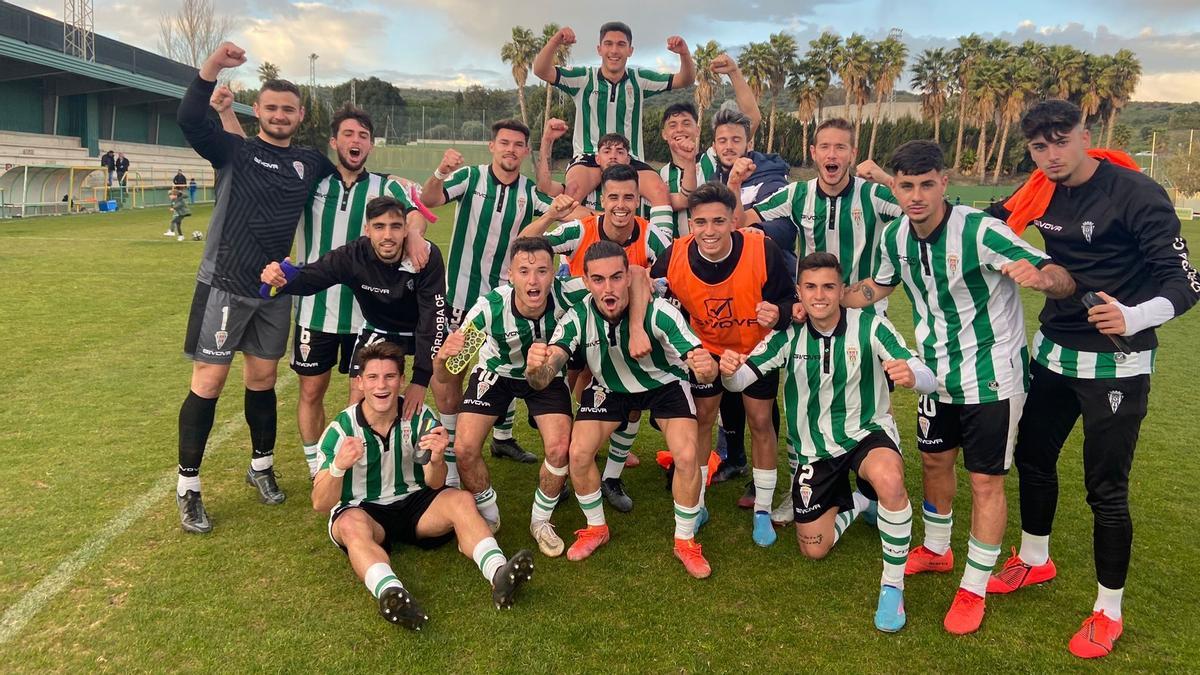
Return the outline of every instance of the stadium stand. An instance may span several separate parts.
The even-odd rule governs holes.
[[[165,205],[165,191],[177,169],[196,179],[205,194],[211,195],[212,167],[187,146],[175,121],[176,106],[196,72],[194,68],[96,34],[94,62],[63,53],[63,23],[0,0],[0,217],[25,216],[88,210],[115,198],[124,206]],[[99,158],[107,150],[125,153],[131,165],[125,190],[109,192]],[[238,103],[234,108],[240,116],[253,116],[250,107]]]

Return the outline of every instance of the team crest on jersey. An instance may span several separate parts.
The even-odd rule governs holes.
[[[292,163],[292,165],[297,174],[299,178],[303,179],[305,171],[304,166],[302,162],[297,160]]]
[[[851,217],[853,221],[857,224],[863,224],[863,211],[860,207],[855,207],[851,209]]]
[[[849,346],[846,351],[847,358],[851,366],[856,366],[858,361],[859,351],[856,346]]]
[[[406,283],[406,287],[408,291],[413,291],[415,288],[415,282],[414,280],[410,278]]]
[[[959,262],[959,257],[953,254],[947,255],[947,262],[948,268],[951,273],[957,273]]]
[[[299,347],[300,354],[301,356],[301,360],[307,362],[311,351],[311,345],[302,343]]]
[[[802,502],[805,508],[808,508],[810,504],[813,491],[809,485],[801,484],[799,490]]]
[[[765,353],[768,348],[768,341],[764,339],[757,344],[751,352],[749,356],[757,356]]]
[[[1082,223],[1081,229],[1085,239],[1089,245],[1092,241],[1092,238],[1094,230],[1094,223],[1091,221],[1086,221]]]
[[[920,429],[922,437],[928,437],[930,432],[931,423],[929,419],[923,416],[918,418],[918,425]]]
[[[214,336],[217,349],[221,349],[226,341],[228,337],[228,332],[224,330],[219,330],[214,333]]]
[[[1107,396],[1109,404],[1113,414],[1116,414],[1123,400],[1123,393],[1117,390],[1110,390]]]
[[[518,209],[524,209],[526,205],[527,201],[524,196],[518,196],[516,200],[516,205]]]
[[[993,380],[988,383],[988,389],[994,392],[998,391],[1000,388],[1000,382]]]

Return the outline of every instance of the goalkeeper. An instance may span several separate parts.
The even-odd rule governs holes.
[[[476,506],[494,533],[499,527],[499,510],[487,467],[482,460],[482,443],[515,398],[524,400],[544,443],[545,457],[533,502],[530,532],[544,554],[553,558],[563,553],[563,544],[549,520],[566,481],[571,420],[571,396],[561,372],[544,390],[532,390],[525,378],[525,354],[534,341],[546,341],[567,309],[588,294],[581,279],[556,279],[553,248],[543,236],[515,238],[509,253],[510,284],[499,286],[481,296],[465,314],[460,329],[448,335],[434,360],[434,380],[448,386],[460,380],[456,377],[478,350],[478,362],[470,376],[458,416],[455,447],[462,487],[475,494]]]
[[[351,377],[357,376],[361,367],[356,355],[364,346],[385,341],[398,345],[405,353],[413,356],[412,374],[403,395],[402,419],[409,419],[422,405],[433,374],[433,357],[440,348],[446,332],[445,269],[440,249],[427,240],[428,262],[419,270],[405,254],[407,206],[392,197],[382,196],[370,200],[365,207],[366,235],[324,254],[314,262],[299,268],[272,262],[262,270],[261,280],[265,286],[289,295],[311,295],[338,284],[344,284],[351,289],[362,310],[364,326],[356,342],[350,369]],[[434,396],[439,409],[452,399],[450,389],[433,382]],[[359,394],[352,394],[351,405],[362,399]]]

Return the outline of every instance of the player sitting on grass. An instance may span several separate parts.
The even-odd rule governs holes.
[[[602,444],[626,420],[630,411],[648,410],[661,429],[674,460],[675,472],[672,486],[675,520],[675,554],[694,578],[706,578],[712,571],[694,537],[700,511],[700,474],[696,451],[695,407],[688,382],[689,368],[699,382],[712,382],[717,375],[717,366],[675,308],[663,299],[652,300],[642,322],[651,338],[649,355],[633,359],[628,350],[631,323],[630,266],[624,250],[613,241],[598,241],[589,247],[584,258],[584,280],[591,295],[565,313],[548,344],[533,342],[526,357],[526,372],[531,388],[544,389],[558,376],[571,354],[582,350],[594,378],[581,397],[569,451],[571,481],[587,522],[566,555],[572,561],[584,560],[609,539],[595,457]]]
[[[729,392],[743,390],[773,371],[783,369],[789,443],[799,451],[801,464],[792,485],[796,533],[801,552],[811,560],[826,556],[867,503],[860,493],[851,493],[850,470],[865,480],[878,496],[877,524],[883,549],[883,572],[875,625],[884,632],[895,632],[906,624],[903,601],[904,571],[911,536],[912,510],[905,487],[896,426],[891,416],[887,378],[902,386],[927,394],[937,387],[933,373],[905,347],[903,340],[886,320],[858,309],[844,309],[838,304],[844,288],[842,269],[835,255],[822,252],[807,255],[799,264],[799,294],[808,320],[774,332],[756,346],[748,357],[729,349],[721,358],[722,381]]]
[[[572,28],[564,27],[548,40],[534,60],[533,71],[536,76],[572,97],[576,112],[573,145],[574,157],[566,173],[566,192],[580,203],[600,185],[603,167],[596,160],[600,138],[606,133],[617,133],[628,139],[634,167],[641,173],[658,178],[654,169],[645,163],[641,131],[643,123],[643,99],[673,89],[688,87],[695,81],[694,65],[686,42],[679,36],[668,37],[666,48],[680,57],[680,69],[675,75],[650,69],[628,67],[628,60],[633,52],[631,28],[622,22],[608,22],[601,26],[597,51],[602,60],[599,67],[580,66],[571,68],[554,65],[555,54],[562,46],[574,44],[577,40]],[[667,202],[651,201],[656,206],[663,209],[666,217],[672,216]]]
[[[381,615],[390,622],[417,630],[429,619],[395,575],[389,563],[389,553],[397,543],[433,550],[455,537],[460,551],[471,556],[492,588],[492,599],[497,608],[511,608],[517,588],[532,577],[533,554],[523,549],[508,561],[480,516],[469,493],[444,486],[446,467],[443,455],[449,437],[432,412],[418,400],[412,419],[402,419],[400,412],[406,404],[401,396],[403,351],[394,344],[379,341],[359,351],[361,369],[353,381],[363,400],[339,413],[322,436],[318,453],[320,468],[313,481],[312,502],[314,510],[330,512],[328,531],[332,541],[346,553],[356,574],[377,599]]]
[[[483,440],[515,399],[524,400],[540,434],[546,456],[535,493],[530,531],[543,553],[551,558],[562,554],[563,544],[549,521],[566,480],[572,405],[570,392],[563,377],[555,377],[545,389],[532,389],[525,380],[525,353],[535,341],[546,341],[567,309],[588,294],[581,279],[557,279],[552,250],[544,237],[519,237],[512,244],[509,269],[511,285],[503,285],[483,295],[466,313],[461,330],[450,333],[434,360],[436,378],[450,383],[454,375],[446,366],[449,358],[469,359],[472,354],[464,352],[467,332],[476,331],[486,336],[479,350],[479,361],[470,376],[458,418],[456,449],[464,488],[474,493],[481,512],[494,532],[499,528],[499,510],[486,465],[481,461],[462,461],[466,458],[480,456]],[[554,204],[564,203],[571,209],[574,201],[562,196]]]

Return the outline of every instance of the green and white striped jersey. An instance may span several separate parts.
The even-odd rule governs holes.
[[[391,195],[411,209],[412,203],[403,186],[383,174],[363,172],[356,183],[348,188],[342,183],[340,174],[335,173],[320,181],[311,195],[296,234],[296,263],[301,264],[313,263],[321,256],[364,235],[366,203],[377,196]],[[310,296],[295,296],[296,323],[303,328],[338,334],[357,334],[364,321],[359,307],[350,289],[343,285],[337,285]]]
[[[562,279],[557,277],[553,280],[546,310],[541,317],[530,319],[520,314],[514,300],[515,287],[505,284],[480,297],[463,319],[464,326],[471,324],[488,336],[479,351],[478,362],[485,370],[513,379],[525,379],[525,356],[535,339],[547,340],[566,311],[589,294],[581,278]]]
[[[443,187],[448,201],[458,201],[447,265],[447,300],[451,309],[460,314],[474,304],[479,297],[508,280],[509,250],[512,241],[523,228],[550,208],[552,199],[536,189],[534,182],[522,175],[512,184],[502,183],[495,175],[490,164],[459,168],[445,181]]]
[[[785,409],[790,445],[798,449],[803,465],[847,453],[872,432],[883,431],[899,444],[899,435],[889,411],[890,397],[882,361],[893,359],[908,360],[913,356],[891,324],[879,315],[855,309],[844,309],[841,320],[831,335],[825,336],[808,323],[794,324],[782,331],[774,331],[764,338],[748,357],[747,365],[759,375],[782,368]]]
[[[667,186],[669,193],[676,194],[682,194],[683,170],[672,162],[668,162],[659,170],[659,175]],[[690,233],[689,214],[688,209],[674,210],[671,235],[673,239],[683,237]],[[699,178],[699,168],[697,168],[697,185],[704,183]]]
[[[721,171],[721,166],[715,150],[711,146],[697,158],[697,185],[719,178]]]
[[[388,504],[401,500],[425,487],[423,467],[413,462],[413,454],[418,445],[422,429],[429,430],[440,426],[436,415],[424,404],[407,422],[398,418],[385,439],[371,428],[365,418],[359,403],[345,409],[338,414],[322,435],[318,449],[320,470],[329,470],[343,438],[354,435],[364,441],[365,454],[344,474],[339,505],[354,505],[365,501],[380,504]]]
[[[935,372],[939,389],[928,396],[937,402],[967,404],[1000,401],[1028,391],[1028,357],[1022,304],[1016,283],[999,272],[1004,265],[1022,259],[1038,266],[1050,260],[1044,253],[1017,237],[1006,224],[970,207],[947,205],[944,219],[926,239],[919,238],[907,217],[892,222],[883,230],[881,263],[874,279],[879,285],[894,286],[902,283],[912,305],[915,332],[922,361]]]
[[[781,218],[789,219],[799,232],[797,252],[800,259],[813,252],[827,252],[836,255],[843,268],[843,280],[848,285],[873,277],[879,263],[879,244],[884,224],[904,214],[887,186],[852,177],[845,189],[837,196],[826,196],[820,189],[816,178],[803,182],[793,183],[781,189],[754,207],[764,221]]]
[[[615,324],[608,322],[596,307],[590,295],[568,310],[555,330],[549,343],[561,347],[571,354],[582,349],[589,367],[598,383],[607,390],[619,393],[639,393],[688,379],[688,370],[683,361],[691,350],[701,348],[701,344],[679,311],[666,300],[655,298],[646,311],[645,328],[650,338],[651,350],[649,355],[636,360],[628,354],[629,332],[628,312]]]
[[[1065,376],[1081,379],[1111,379],[1154,374],[1157,348],[1128,354],[1118,353],[1080,351],[1068,348],[1054,343],[1039,330],[1033,336],[1033,359],[1047,369]]]
[[[579,219],[560,223],[545,234],[555,252],[568,257],[579,249],[585,238],[584,224]],[[672,244],[670,234],[646,221],[637,223],[631,236],[635,238],[639,233],[637,228],[646,227],[645,250],[648,261],[652,263]],[[602,241],[607,239],[603,227],[603,213],[596,219]],[[628,242],[614,242],[624,247]]]
[[[644,157],[642,138],[643,114],[643,99],[670,89],[673,75],[649,69],[629,67],[620,81],[614,84],[605,79],[598,67],[590,66],[567,67],[558,66],[554,87],[573,97],[576,110],[573,135],[573,151],[575,155],[596,153],[596,142],[607,133],[619,133],[630,141],[630,154],[639,160]]]

